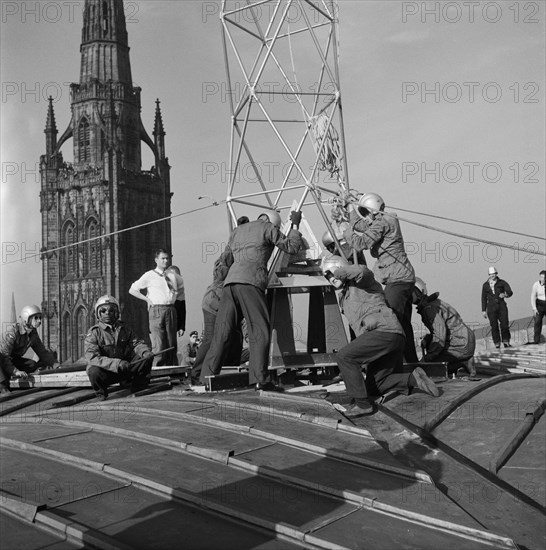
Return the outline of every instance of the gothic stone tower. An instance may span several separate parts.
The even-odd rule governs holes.
[[[123,0],[85,0],[83,21],[80,80],[70,86],[71,121],[58,141],[52,99],[49,103],[46,124],[46,154],[40,157],[43,260],[43,339],[57,353],[61,361],[75,361],[83,356],[83,340],[88,329],[95,322],[93,304],[102,294],[112,294],[120,300],[122,316],[145,339],[148,335],[147,314],[144,307],[127,293],[131,283],[153,266],[153,250],[172,247],[170,220],[127,231],[122,230],[151,221],[170,216],[170,168],[165,154],[164,129],[158,100],[156,105],[153,141],[148,137],[141,120],[141,89],[132,85],[132,80]],[[150,147],[155,157],[154,166],[148,171],[141,170],[141,141]],[[71,138],[73,143],[73,162],[64,162],[60,148]],[[58,247],[66,247],[59,251],[47,252]]]

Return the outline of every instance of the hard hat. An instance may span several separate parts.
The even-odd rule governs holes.
[[[118,313],[120,308],[118,300],[114,297],[110,295],[104,295],[100,297],[99,297],[95,304],[94,310],[97,317],[98,319],[98,315],[97,311],[100,306],[107,304],[111,304],[115,305],[118,309]]]
[[[383,210],[385,205],[383,198],[379,195],[375,193],[366,193],[359,198],[357,206],[357,210],[358,214],[362,217],[366,217],[370,213],[375,214],[378,212]]]
[[[488,270],[489,275],[497,274],[497,271],[495,267],[494,266],[490,266]]]
[[[333,274],[337,269],[343,267],[347,267],[351,264],[344,258],[337,255],[333,254],[323,258],[321,266],[323,273],[329,271]]]
[[[42,314],[41,310],[38,306],[34,305],[27,305],[22,308],[20,315],[23,324],[28,324],[29,320],[33,315]]]
[[[270,222],[276,227],[280,228],[281,224],[281,218],[280,213],[274,210],[267,210],[259,215],[258,218],[262,216],[267,216]]]
[[[322,237],[322,242],[325,247],[327,247],[331,245],[335,242],[329,230],[326,230]]]
[[[414,285],[416,289],[420,291],[423,295],[428,295],[426,284],[421,278],[417,277],[416,277]]]

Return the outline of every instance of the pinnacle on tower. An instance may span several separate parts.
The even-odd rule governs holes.
[[[53,99],[50,95],[49,100],[48,109],[46,122],[46,126],[44,132],[46,135],[46,155],[51,156],[54,152],[56,147],[57,141],[57,130],[54,111],[53,106]]]
[[[159,135],[163,136],[165,135],[162,118],[160,107],[160,103],[159,99],[156,99],[155,121],[154,122],[154,136],[159,136]]]

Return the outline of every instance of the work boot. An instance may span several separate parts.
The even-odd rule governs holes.
[[[509,348],[512,347],[510,343],[511,342],[504,342],[504,346],[505,348]]]
[[[95,392],[97,397],[100,401],[106,401],[108,397],[108,392],[106,389],[102,389]]]
[[[376,409],[374,405],[367,399],[355,399],[354,404],[350,405],[343,414],[349,418],[356,418],[364,416],[368,416],[373,415]]]
[[[436,397],[440,396],[440,391],[434,382],[427,376],[425,372],[421,367],[417,367],[412,373],[412,375],[415,380],[415,387],[427,394]]]

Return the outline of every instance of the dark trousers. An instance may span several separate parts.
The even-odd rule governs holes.
[[[415,341],[413,329],[411,322],[412,310],[412,292],[414,287],[414,283],[390,283],[385,286],[384,291],[387,304],[394,312],[404,331],[405,337],[404,357],[406,362],[411,363],[418,362],[418,358],[415,346]]]
[[[196,358],[191,370],[191,380],[199,380],[204,360],[211,345],[217,315],[207,311],[203,310],[204,326],[202,341],[197,351]],[[241,361],[242,339],[242,333],[238,330],[233,334],[225,360],[225,365],[239,365]]]
[[[106,394],[109,386],[117,383],[130,382],[133,390],[143,389],[148,386],[150,378],[150,374],[152,366],[150,362],[143,362],[136,365],[131,365],[131,369],[129,373],[120,374],[110,371],[98,366],[92,366],[87,368],[87,374],[91,383],[93,390],[100,394]]]
[[[238,330],[243,318],[246,319],[248,328],[250,361],[249,366],[249,382],[253,384],[257,383],[264,384],[270,381],[270,377],[268,369],[268,358],[270,338],[270,319],[265,295],[263,291],[252,285],[242,284],[229,284],[223,288],[220,306],[217,316],[210,348],[204,360],[200,379],[203,383],[207,382],[206,377],[219,373],[229,350],[231,340],[234,334]]]
[[[542,330],[542,325],[543,319],[546,315],[546,301],[541,300],[537,299],[535,303],[536,303],[536,307],[537,311],[534,318],[534,343],[536,344],[540,343],[540,339]]]
[[[39,369],[43,367],[47,367],[46,363],[41,361],[37,362],[29,358],[14,355],[10,357],[12,363],[14,367],[29,374],[34,372]],[[2,361],[2,367],[0,370],[0,383],[6,386],[9,386],[9,381],[11,377],[11,373],[4,366]]]
[[[405,343],[402,335],[376,331],[372,331],[364,333],[337,352],[337,362],[349,396],[355,398],[365,398],[369,396],[380,396],[392,390],[402,393],[409,393],[409,382],[410,374],[402,372],[403,366],[403,352]],[[366,381],[362,374],[362,366],[366,367]]]
[[[177,315],[174,305],[154,305],[149,310],[149,327],[153,354],[167,348],[174,347],[174,349],[157,357],[155,361],[157,366],[178,366],[177,353]]]
[[[502,337],[502,343],[510,343],[510,337],[508,311],[506,304],[503,301],[493,307],[487,309],[487,314],[490,324],[493,341],[496,346],[500,345]],[[499,329],[499,324],[500,326],[500,332]]]

